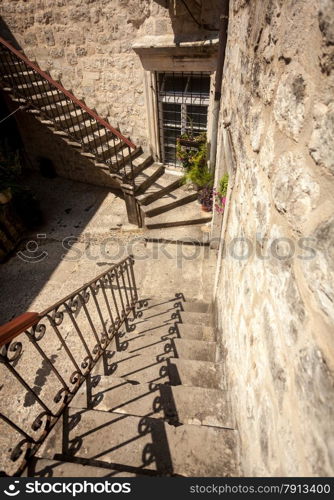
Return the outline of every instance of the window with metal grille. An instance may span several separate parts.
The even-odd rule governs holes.
[[[190,133],[195,136],[207,131],[207,121],[210,87],[210,73],[200,73],[190,72],[188,73],[156,73],[156,83],[158,103],[158,113],[160,141],[162,159],[163,163],[178,166],[178,161],[176,157],[176,146],[177,138],[186,133]]]

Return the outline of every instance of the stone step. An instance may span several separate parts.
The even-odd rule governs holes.
[[[196,245],[201,246],[208,246],[210,243],[210,228],[202,223],[195,225],[188,225],[186,231],[183,226],[152,229],[144,228],[143,235],[144,239],[148,242],[165,242]]]
[[[220,386],[220,366],[217,364],[212,362],[191,360],[176,358],[169,358],[167,362],[168,369],[167,372],[168,380],[172,386],[183,385],[181,386],[212,388],[218,389]]]
[[[215,342],[216,340],[215,330],[211,327],[206,327],[202,325],[176,324],[177,334],[177,338],[193,340],[203,340],[211,342]]]
[[[158,310],[157,308],[154,308],[141,311],[143,313],[132,323],[136,326],[132,328],[137,328],[142,329],[144,323],[149,323],[156,326],[162,326],[168,324],[173,325],[174,323],[193,324],[209,326],[211,325],[211,314],[207,313],[195,312],[182,311],[179,309],[175,308]]]
[[[49,104],[57,102],[63,99],[64,97],[62,93],[56,90],[51,90],[47,92],[38,93],[34,95],[27,98],[27,100],[31,102],[35,105],[40,106]]]
[[[234,427],[230,414],[230,405],[226,391],[197,387],[158,385],[153,388],[147,383],[133,384],[121,378],[113,377],[97,376],[86,381],[70,404],[71,408],[85,408],[124,414],[164,419],[174,424],[179,423],[193,425],[207,425],[215,427],[232,428]]]
[[[141,208],[145,216],[146,217],[150,218],[173,209],[177,207],[182,206],[193,201],[197,199],[198,193],[193,191],[185,190],[184,185],[163,196],[157,200],[150,204]]]
[[[161,394],[166,393],[171,393],[171,402],[170,413],[175,407],[176,413],[175,422],[178,422],[190,425],[197,425],[235,429],[235,423],[231,415],[231,407],[227,391],[223,391],[219,389],[198,387],[184,386],[180,385],[175,387],[163,386],[160,388]]]
[[[94,132],[98,129],[100,125],[97,121],[93,121],[89,119],[87,119],[83,121],[82,122],[72,126],[68,127],[68,133],[79,137],[81,136],[80,129],[83,135],[84,133],[85,132],[90,133]]]
[[[136,197],[140,205],[147,205],[167,194],[180,187],[181,183],[179,178],[175,179],[174,175],[164,173],[158,180],[158,181],[153,184],[142,194],[138,194]]]
[[[54,88],[47,80],[43,80],[41,77],[37,80],[30,81],[27,79],[23,81],[23,80],[19,83],[17,82],[14,88],[28,95],[32,95],[47,92],[55,89]]]
[[[73,460],[84,460],[87,465],[97,466],[120,464],[142,471],[151,470],[162,475],[170,475],[175,474],[192,477],[213,477],[236,476],[238,472],[236,465],[235,451],[236,447],[236,432],[232,430],[206,426],[188,425],[172,426],[159,419],[126,415],[93,410],[69,408],[59,420],[37,452],[37,457],[52,460],[61,460],[66,461],[69,456]]]
[[[103,375],[107,376],[112,375],[134,382],[145,383],[149,383],[153,386],[157,384],[170,382],[168,374],[167,363],[167,359],[174,353],[172,352],[154,357],[145,355],[142,353],[133,354],[125,352],[117,352],[107,350],[98,361],[92,371],[92,375]]]
[[[65,111],[66,112],[75,110],[75,104],[72,102],[68,100],[64,99],[53,104],[49,104],[40,108],[42,112],[46,113],[49,116],[53,117],[58,116]]]
[[[148,321],[141,322],[131,331],[124,330],[117,338],[116,346],[126,343],[131,343],[131,349],[142,339],[142,345],[150,342],[154,343],[159,339],[163,339],[178,338],[198,340],[216,341],[214,328],[201,325],[176,323],[172,320],[168,323],[160,324]],[[124,346],[124,351],[126,347]]]
[[[119,466],[118,468],[85,465],[80,463],[73,462],[36,458],[34,458],[29,461],[28,466],[21,475],[21,477],[54,477],[58,478],[63,477],[84,477],[88,478],[99,477],[135,477],[139,474],[135,472],[128,472],[131,468]]]
[[[27,70],[25,71],[18,71],[18,72],[5,75],[4,75],[0,78],[3,78],[10,81],[13,79],[20,81],[24,81],[26,80],[33,81],[40,80],[42,76],[38,73],[32,70]]]
[[[145,220],[145,224],[148,229],[153,229],[188,225],[197,224],[203,224],[210,221],[212,217],[210,213],[202,211],[197,201],[194,201],[182,206],[174,209],[168,212],[165,212]]]
[[[153,156],[149,155],[149,156],[141,155],[141,156],[134,159],[132,163],[133,167],[133,176],[137,176],[148,167],[152,165],[154,162]],[[130,180],[132,177],[132,172],[130,166],[126,165],[126,173],[125,180]]]
[[[129,333],[131,334],[126,335],[120,339],[119,346],[120,352],[124,352],[129,355],[136,354],[142,354],[146,356],[150,356],[152,360],[163,355],[167,354],[174,357],[173,347],[171,343],[171,339],[177,336],[177,329],[172,327],[174,332],[173,334],[165,331],[167,329],[160,329],[160,331],[148,332],[144,334],[136,334],[136,331]]]
[[[175,355],[175,357],[180,358],[192,360],[203,361],[208,361],[215,362],[216,356],[216,343],[199,340],[194,340],[173,338],[171,341]]]
[[[210,308],[210,304],[199,300],[190,300],[186,298],[182,295],[177,295],[173,297],[168,296],[164,297],[161,296],[157,297],[152,296],[140,298],[139,302],[141,302],[140,310],[143,311],[160,308],[158,309],[166,308],[166,310],[175,309],[179,309],[188,312],[198,312],[205,313],[209,312]]]
[[[164,168],[161,164],[153,163],[152,165],[146,168],[135,177],[136,189],[137,194],[145,193],[149,187],[153,185],[164,173]]]
[[[120,154],[119,160],[122,161],[124,157],[129,156],[126,150],[127,146],[125,142],[118,140],[116,136],[116,138],[112,138],[111,134],[108,133],[107,129],[103,129],[103,136],[101,133],[101,141],[98,135],[98,132],[94,133],[93,137],[91,136],[90,144],[97,152],[98,156],[103,157],[107,160],[113,157],[118,153]],[[122,155],[120,152],[123,148],[124,151]]]
[[[61,127],[67,127],[69,128],[77,126],[90,119],[90,115],[88,113],[84,113],[76,114],[75,111],[71,111],[54,117],[54,121],[57,126],[57,124]]]

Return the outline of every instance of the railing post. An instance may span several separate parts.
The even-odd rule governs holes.
[[[142,227],[142,221],[140,205],[139,204],[135,197],[135,189],[133,185],[127,184],[121,184],[121,188],[123,193],[126,206],[127,214],[129,223],[137,225],[138,227]]]

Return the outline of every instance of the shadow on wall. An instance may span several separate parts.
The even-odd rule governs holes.
[[[176,2],[172,1],[168,2],[169,6],[169,12],[174,33],[174,41],[176,44],[184,42],[207,40],[217,38],[219,30],[219,18],[223,10],[222,0],[211,0],[199,2],[195,0],[181,0]],[[166,3],[161,0],[157,2],[161,5]]]
[[[22,48],[16,39],[11,32],[11,31],[6,23],[2,17],[0,15],[0,36],[9,42],[18,50],[22,50]]]

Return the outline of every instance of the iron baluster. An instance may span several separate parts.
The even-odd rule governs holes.
[[[113,316],[108,299],[106,293],[105,288],[108,282],[108,280],[106,277],[102,277],[101,279],[100,277],[101,287],[102,291],[106,305],[109,315],[112,327],[111,332],[109,327],[108,332],[114,334],[114,333],[116,329]],[[112,336],[110,339],[111,340]]]
[[[79,307],[79,302],[72,299],[69,304],[65,303],[64,302],[64,306],[74,327],[76,332],[82,343],[87,355],[84,359],[81,364],[82,369],[87,370],[84,374],[88,373],[91,368],[93,364],[93,357],[87,344],[77,323],[74,317],[72,308],[74,308],[74,311],[77,311]]]
[[[102,334],[101,344],[101,348],[103,348],[103,346],[106,342],[108,338],[108,334],[106,328],[98,301],[97,295],[98,295],[100,288],[100,284],[96,283],[92,283],[89,288],[91,292],[96,309],[101,323],[104,334],[103,336]]]
[[[110,288],[112,297],[114,304],[116,310],[117,316],[116,326],[119,327],[122,321],[121,315],[120,314],[119,309],[115,295],[112,282],[114,280],[112,279],[114,275],[112,277],[111,273],[108,273],[107,276],[110,284]]]

